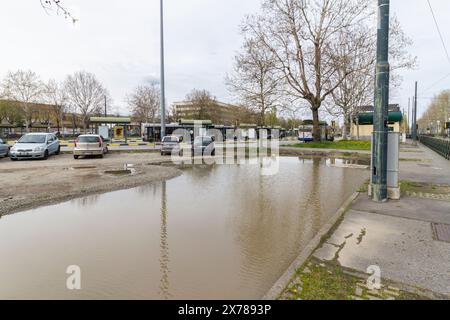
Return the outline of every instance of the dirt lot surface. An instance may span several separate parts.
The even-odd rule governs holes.
[[[0,216],[69,200],[83,196],[131,188],[157,181],[173,178],[181,174],[181,171],[173,167],[160,166],[162,158],[157,154],[146,153],[142,154],[124,153],[122,154],[109,154],[103,159],[86,159],[74,160],[71,155],[63,155],[50,157],[48,161],[23,161],[13,162],[6,158],[0,158]]]

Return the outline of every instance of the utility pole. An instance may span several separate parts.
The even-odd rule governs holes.
[[[164,47],[164,9],[163,0],[160,0],[160,37],[161,45],[160,43],[161,49],[161,80],[160,78],[161,84],[161,140],[163,139],[166,133],[166,120],[165,89],[165,70]]]
[[[378,0],[378,15],[377,48],[376,82],[375,95],[374,120],[374,128],[372,152],[372,199],[377,202],[384,202],[388,200],[387,183],[387,164],[388,142],[388,123],[389,101],[389,85],[390,67],[388,59],[389,55],[389,46],[390,0]]]
[[[411,120],[412,120],[410,116],[411,112],[411,98],[408,98],[408,112],[407,116],[408,124],[408,132],[406,133],[411,134]]]
[[[417,115],[418,97],[418,83],[416,80],[415,85],[415,93],[414,102],[413,121],[413,141],[417,141],[418,136],[417,133]]]
[[[104,99],[104,112],[105,110],[104,115],[106,119],[107,116],[107,98],[105,94]]]

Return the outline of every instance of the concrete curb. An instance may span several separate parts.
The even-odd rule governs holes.
[[[329,221],[329,222],[322,227],[318,233],[308,244],[296,259],[282,276],[266,294],[261,300],[276,300],[280,296],[294,276],[296,272],[296,270],[302,266],[314,252],[322,242],[322,238],[333,228],[338,221],[345,213],[348,209],[354,200],[359,196],[360,192],[356,192],[348,198]]]

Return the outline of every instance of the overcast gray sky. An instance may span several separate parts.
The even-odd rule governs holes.
[[[2,44],[0,52],[0,77],[4,76],[8,70],[30,69],[40,74],[44,80],[51,78],[63,80],[67,74],[80,70],[85,70],[95,73],[111,93],[115,104],[123,113],[127,113],[125,96],[136,86],[150,80],[159,78],[159,0],[62,0],[80,19],[75,27],[56,14],[47,15],[40,6],[39,0],[2,0],[0,6],[0,25]],[[207,89],[224,102],[232,102],[224,83],[224,76],[231,70],[234,54],[240,47],[239,25],[246,14],[258,12],[261,0],[165,0],[166,12],[166,42],[167,94],[169,103],[183,99],[192,88]],[[391,103],[399,103],[407,109],[408,97],[413,95],[415,79],[420,83],[420,112],[425,109],[430,97],[441,90],[450,88],[450,63],[447,59],[437,32],[426,0],[391,0],[392,10],[398,17],[405,31],[415,41],[410,53],[419,56],[419,66],[417,70],[403,72],[404,84],[396,95],[391,97]],[[431,0],[446,44],[450,51],[450,0]],[[433,86],[439,80],[447,74],[448,78]]]

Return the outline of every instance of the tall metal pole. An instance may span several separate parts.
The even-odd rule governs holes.
[[[387,164],[388,142],[388,123],[389,101],[389,77],[390,73],[389,56],[389,32],[390,0],[378,0],[378,21],[377,44],[376,86],[375,91],[374,124],[372,159],[372,197],[374,201],[381,202],[387,201],[388,197],[387,186]]]
[[[408,135],[411,134],[411,124],[412,118],[410,117],[411,113],[411,98],[408,98],[408,112],[407,116],[408,126],[408,131],[407,133]]]
[[[164,48],[164,11],[163,0],[160,0],[160,21],[161,25],[160,25],[161,57],[161,99],[161,141],[166,133],[166,107],[165,102],[166,104],[165,97],[165,71]]]
[[[413,140],[416,141],[417,141],[418,136],[417,133],[417,117],[418,99],[418,84],[419,83],[415,82],[415,94],[414,103],[413,122]]]

